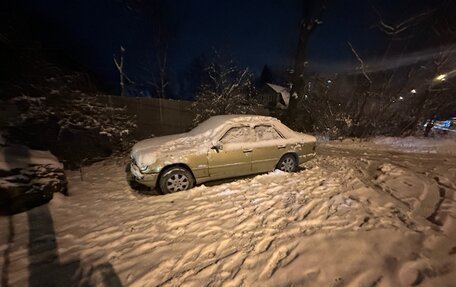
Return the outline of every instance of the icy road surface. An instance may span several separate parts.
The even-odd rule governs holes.
[[[200,186],[189,191],[163,196],[148,196],[132,191],[126,182],[123,164],[110,160],[83,169],[83,182],[78,171],[68,172],[70,196],[66,197],[56,194],[51,203],[18,215],[0,218],[0,262],[2,286],[279,286],[456,286],[456,231],[455,226],[456,156],[446,154],[425,154],[382,151],[377,148],[348,148],[336,145],[320,145],[318,157],[306,165],[306,169],[294,174],[276,172],[208,187]]]

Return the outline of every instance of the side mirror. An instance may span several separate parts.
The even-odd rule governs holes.
[[[220,142],[212,142],[212,145],[211,149],[213,149],[217,151],[218,152],[223,149],[223,144]]]

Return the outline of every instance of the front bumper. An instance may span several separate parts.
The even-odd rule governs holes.
[[[132,176],[134,180],[141,184],[145,185],[151,188],[155,188],[157,184],[158,174],[159,173],[141,173],[138,167],[134,163],[130,163],[130,171]]]

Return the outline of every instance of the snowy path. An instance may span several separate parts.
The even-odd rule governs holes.
[[[454,227],[455,207],[456,158],[396,153],[374,150],[349,150],[332,146],[319,147],[320,155],[307,165],[307,169],[295,174],[276,172],[208,187],[201,186],[187,192],[161,196],[147,196],[132,191],[126,182],[122,165],[107,161],[85,168],[82,182],[79,172],[68,172],[70,197],[57,194],[51,203],[18,215],[0,218],[0,241],[2,286],[121,286],[398,286],[419,283],[423,286],[452,286],[456,280],[456,236]]]

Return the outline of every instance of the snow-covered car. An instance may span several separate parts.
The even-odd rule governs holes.
[[[293,172],[302,164],[315,156],[316,137],[296,132],[288,128],[277,119],[272,117],[249,115],[223,115],[213,117],[202,123],[188,133],[147,139],[136,143],[131,152],[131,162],[130,169],[134,179],[138,182],[153,188],[158,187],[162,192],[167,193],[190,189],[196,184],[219,179],[231,178],[272,171],[278,169],[287,172]]]

